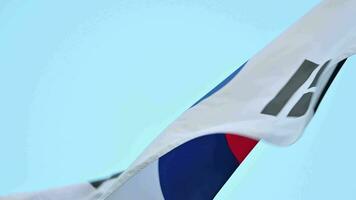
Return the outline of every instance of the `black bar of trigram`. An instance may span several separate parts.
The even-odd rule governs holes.
[[[263,110],[261,113],[270,115],[277,116],[293,95],[309,78],[312,73],[318,66],[319,65],[309,60],[305,60],[299,68],[287,83],[279,92],[267,105]]]

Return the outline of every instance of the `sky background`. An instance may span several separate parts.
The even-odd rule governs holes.
[[[125,169],[137,156],[163,129],[196,101],[319,2],[315,0],[286,1],[282,0],[224,0],[220,1],[204,0],[103,0],[99,1],[69,0],[52,1],[42,0],[0,0],[0,195],[16,192],[39,190],[97,179]],[[355,84],[356,59],[349,59],[329,90],[317,113],[300,140],[294,145],[287,147],[278,147],[261,142],[239,168],[215,199],[220,200],[251,199],[291,200],[308,199],[356,199],[356,175],[354,114],[356,110],[356,96],[353,88]]]

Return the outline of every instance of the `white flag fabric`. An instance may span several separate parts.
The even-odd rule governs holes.
[[[329,85],[346,59],[356,53],[356,0],[324,0],[290,28],[241,67],[214,89],[185,112],[160,135],[122,175],[112,181],[104,190],[89,192],[93,194],[83,198],[90,200],[139,200],[143,199],[154,200],[178,200],[185,199],[204,200],[213,198],[258,140],[264,140],[277,145],[288,145],[294,143],[302,134],[304,129],[313,116]],[[90,189],[81,186],[77,193],[87,193]],[[42,199],[56,199],[46,194]],[[8,200],[17,198],[3,198]],[[70,199],[82,199],[80,198],[66,198]]]
[[[12,196],[4,197],[0,197],[0,200],[53,200],[60,200],[69,199],[84,200],[88,198],[88,195],[92,194],[95,192],[95,188],[93,187],[89,184],[81,184],[77,185],[72,186],[55,189],[39,192],[29,193],[17,194]]]
[[[82,200],[97,199],[107,191],[112,185],[115,181],[113,180],[118,177],[122,173],[118,173],[108,178],[96,181],[85,183],[74,185],[58,188],[45,190],[45,191],[26,193],[22,193],[8,196],[4,197],[0,197],[0,200]]]
[[[313,116],[317,107],[327,88],[333,78],[346,59],[356,53],[356,12],[356,0],[324,0],[290,28],[251,59],[239,70],[226,80],[222,87],[212,91],[207,97],[185,112],[156,139],[117,181],[111,189],[100,200],[106,199],[112,200],[121,193],[127,193],[125,185],[137,174],[143,173],[142,170],[160,160],[165,154],[173,152],[182,145],[197,138],[211,134],[222,133],[238,134],[259,140],[260,139],[279,145],[288,145],[294,143],[302,134],[304,129]],[[164,198],[166,195],[165,188],[161,188]]]

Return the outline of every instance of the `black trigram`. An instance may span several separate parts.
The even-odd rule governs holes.
[[[276,116],[281,112],[288,102],[297,91],[310,77],[312,73],[316,70],[319,65],[306,59],[286,84],[278,93],[264,108],[261,113],[269,115]],[[304,115],[307,111],[310,105],[312,98],[314,92],[308,92],[303,95],[293,107],[288,114],[288,117],[300,117]],[[338,64],[322,93],[316,105],[315,111],[329,86],[344,63],[345,63],[346,59]],[[308,87],[311,88],[316,87],[318,81],[321,75],[329,64],[330,60],[322,65],[310,86]]]
[[[93,186],[93,187],[97,189],[106,182],[111,180],[120,176],[123,172],[118,172],[120,173],[117,173],[108,178],[103,179],[99,180],[97,180],[89,183]]]

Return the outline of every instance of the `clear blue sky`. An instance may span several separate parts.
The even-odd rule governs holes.
[[[182,112],[294,22],[319,1],[315,0],[300,0],[296,1],[276,0],[263,1],[257,0],[225,0],[221,1],[199,0],[104,0],[100,1],[68,0],[53,1],[41,0],[0,0],[0,170],[0,194],[23,191],[29,191],[70,184],[105,176],[117,171],[124,170],[153,138]],[[356,173],[354,119],[356,96],[353,90],[356,59],[351,60],[345,66],[332,86],[314,119],[308,127],[302,139],[292,146],[282,148],[260,143],[219,194],[216,200],[254,199],[290,200],[309,199],[356,199]]]

